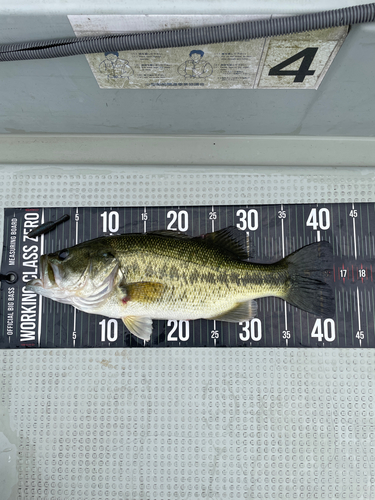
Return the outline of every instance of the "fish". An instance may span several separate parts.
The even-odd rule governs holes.
[[[145,341],[150,341],[152,330],[152,319],[190,320],[201,319],[235,322],[251,320],[257,313],[257,299],[272,296],[285,300],[290,304],[317,316],[328,317],[333,316],[335,309],[333,291],[327,280],[333,267],[332,245],[326,241],[312,243],[273,263],[260,263],[249,261],[248,250],[242,241],[242,233],[236,228],[231,226],[205,235],[194,237],[170,230],[136,233],[100,237],[40,257],[40,278],[31,280],[25,284],[27,289],[59,302],[69,304],[84,312],[122,319],[129,332]]]

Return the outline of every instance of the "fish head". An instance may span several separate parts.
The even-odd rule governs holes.
[[[39,294],[60,302],[75,304],[76,299],[87,300],[98,303],[104,299],[111,291],[119,269],[119,264],[109,245],[99,239],[88,243],[84,243],[49,254],[42,255],[40,259],[40,278],[32,280],[26,283],[27,289],[32,290]]]

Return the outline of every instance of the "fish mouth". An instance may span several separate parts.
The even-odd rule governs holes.
[[[51,288],[56,286],[57,285],[55,277],[55,273],[53,267],[50,262],[48,258],[48,255],[42,255],[40,259],[40,271],[42,284],[44,288]]]
[[[51,264],[47,261],[46,268],[47,266],[46,274],[50,283],[50,285],[55,286],[56,284],[56,282],[53,268]]]
[[[35,287],[42,288],[46,289],[56,287],[57,283],[56,284],[55,276],[53,268],[48,259],[48,255],[42,255],[40,258],[40,278],[34,279],[27,282],[26,286],[30,288]]]
[[[58,280],[60,276],[56,267],[52,264],[50,262],[47,254],[40,256],[40,278],[31,280],[26,283],[26,289],[34,292],[42,296],[56,300],[60,302],[70,304],[71,300],[68,295],[66,290],[60,288],[59,285]]]

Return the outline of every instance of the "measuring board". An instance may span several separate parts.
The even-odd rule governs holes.
[[[48,347],[213,347],[375,347],[373,268],[375,256],[375,203],[350,203],[346,204],[319,204],[244,206],[191,206],[165,207],[4,209],[4,239],[1,271],[3,275],[15,274],[19,277],[15,283],[1,281],[0,326],[0,348]],[[273,263],[296,250],[315,241],[326,240],[332,244],[334,254],[331,281],[335,296],[335,315],[331,318],[320,318],[299,309],[278,298],[270,297],[258,299],[258,316],[250,321],[235,323],[210,320],[181,321],[173,320],[153,320],[153,331],[150,342],[145,342],[130,334],[121,320],[84,313],[74,308],[26,291],[24,283],[39,276],[39,257],[103,235],[147,232],[166,229],[196,236],[219,230],[234,225],[252,250],[251,262]],[[32,239],[27,236],[30,231],[46,221],[55,221],[67,213],[71,219],[47,234]]]

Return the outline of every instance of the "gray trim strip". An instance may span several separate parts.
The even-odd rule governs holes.
[[[375,138],[371,137],[253,136],[188,136],[146,135],[64,135],[14,134],[16,135],[0,135],[0,164],[40,164],[111,165],[142,165],[263,166],[375,166]]]

